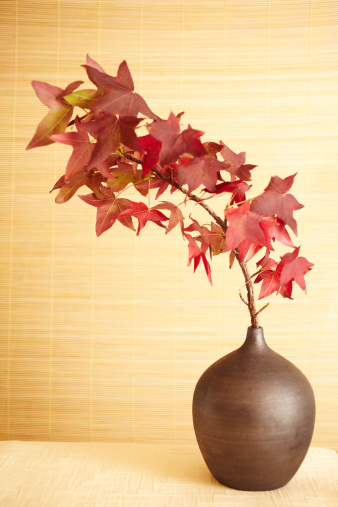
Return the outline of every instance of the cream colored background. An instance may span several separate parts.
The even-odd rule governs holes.
[[[247,151],[247,162],[256,164],[251,195],[261,193],[273,173],[283,177],[298,171],[293,191],[305,208],[297,213],[301,253],[316,265],[307,276],[308,296],[296,288],[294,302],[273,296],[260,321],[269,345],[301,368],[314,386],[318,412],[313,444],[338,449],[337,298],[338,273],[337,236],[338,3],[325,1],[178,0],[110,1],[86,0],[0,1],[1,82],[1,254],[1,340],[0,375],[1,389],[0,438],[4,439],[129,441],[178,443],[194,441],[190,404],[196,381],[209,364],[243,343],[249,321],[247,311],[237,294],[243,280],[238,267],[228,270],[228,255],[215,257],[212,263],[214,286],[210,287],[202,268],[187,267],[187,247],[177,229],[166,236],[154,223],[147,226],[138,237],[118,224],[99,238],[94,235],[95,210],[75,197],[65,205],[56,205],[49,191],[64,171],[70,148],[55,145],[26,152],[26,147],[46,109],[36,97],[30,84],[33,78],[63,87],[73,80],[87,80],[83,65],[87,52],[114,76],[121,60],[127,59],[137,90],[159,116],[186,111],[182,121],[206,132],[203,140],[223,141],[236,151]],[[185,211],[203,219],[203,212],[192,206]],[[221,212],[223,203],[214,205]]]

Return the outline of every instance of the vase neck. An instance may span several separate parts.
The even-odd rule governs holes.
[[[246,339],[243,345],[244,347],[252,349],[259,351],[266,350],[269,348],[265,341],[263,328],[262,327],[256,328],[249,326],[251,327],[248,327]]]

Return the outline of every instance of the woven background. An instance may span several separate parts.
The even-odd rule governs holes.
[[[63,87],[78,78],[88,83],[83,67],[87,53],[115,76],[119,63],[126,58],[138,91],[161,118],[185,110],[182,123],[207,132],[202,140],[223,141],[235,151],[247,151],[247,163],[254,163],[252,196],[263,191],[271,175],[287,176],[299,171],[292,191],[305,208],[296,213],[302,254],[316,265],[306,277],[308,296],[295,287],[293,302],[274,296],[260,319],[269,345],[301,368],[314,386],[318,413],[313,444],[338,449],[338,334],[336,321],[338,272],[337,203],[338,66],[338,3],[319,0],[268,1],[134,0],[84,0],[0,1],[1,103],[1,248],[0,437],[4,439],[133,441],[178,443],[195,441],[190,413],[194,385],[207,365],[242,344],[249,321],[247,311],[237,294],[244,281],[238,267],[228,270],[228,255],[213,258],[213,288],[200,267],[194,275],[191,266],[187,268],[187,246],[176,229],[166,236],[154,223],[147,226],[138,237],[118,224],[99,238],[95,235],[95,210],[76,197],[64,205],[56,205],[49,191],[63,172],[71,149],[60,145],[24,151],[46,109],[36,97],[30,83],[33,78]],[[192,205],[185,213],[208,222],[209,218]]]

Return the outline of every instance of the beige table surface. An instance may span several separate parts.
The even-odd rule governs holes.
[[[155,507],[268,506],[305,506],[338,507],[338,454],[332,450],[312,447],[297,474],[284,488],[270,492],[241,492],[222,486],[211,476],[204,463],[197,446],[132,443],[109,443],[0,441],[0,507],[85,507],[89,506],[140,507]]]

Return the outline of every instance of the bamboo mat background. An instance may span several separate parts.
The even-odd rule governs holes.
[[[1,274],[0,435],[2,439],[129,441],[174,443],[195,441],[190,412],[194,386],[206,366],[243,343],[249,321],[247,311],[237,294],[244,281],[238,267],[228,270],[228,256],[215,257],[212,263],[214,286],[210,286],[202,269],[187,268],[187,246],[177,229],[166,236],[154,223],[147,226],[138,237],[119,224],[99,238],[95,237],[95,210],[76,197],[65,205],[56,205],[49,191],[64,171],[70,148],[56,145],[24,151],[46,109],[36,97],[30,83],[33,78],[62,87],[81,78],[88,84],[84,68],[86,52],[115,76],[119,63],[126,58],[138,91],[159,116],[186,111],[181,123],[206,131],[203,140],[223,141],[236,152],[246,151],[248,163],[255,163],[251,196],[262,192],[272,175],[287,176],[299,171],[292,191],[305,208],[296,213],[302,254],[316,265],[306,278],[308,296],[295,288],[294,302],[273,296],[260,321],[270,346],[300,367],[314,386],[318,413],[313,445],[338,449],[338,348],[337,313],[338,255],[337,223],[338,43],[338,3],[319,0],[268,1],[134,0],[114,1],[82,0],[0,1],[1,106]],[[193,205],[184,214],[210,221]],[[128,197],[142,201],[137,194]]]

